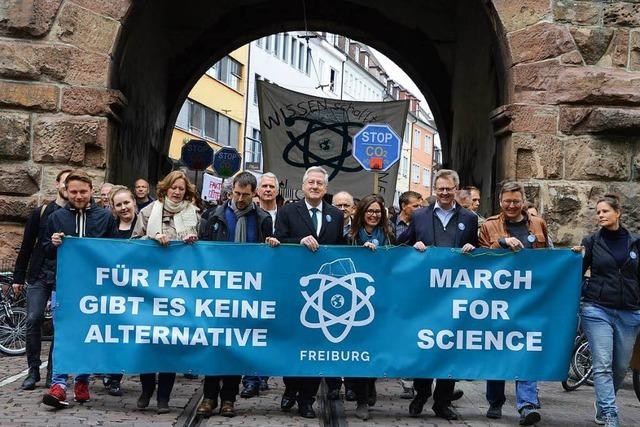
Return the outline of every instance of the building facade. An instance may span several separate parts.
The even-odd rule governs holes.
[[[235,148],[242,154],[244,150],[245,114],[246,103],[248,63],[249,59],[249,46],[245,45],[227,55],[208,69],[191,90],[178,115],[171,140],[169,155],[172,159],[178,160],[181,155],[181,149],[185,142],[191,139],[201,139],[207,141],[215,151],[226,145]]]
[[[410,180],[409,189],[420,193],[424,199],[433,194],[432,184],[432,180],[434,164],[433,158],[434,148],[434,138],[437,132],[433,123],[424,113],[420,108],[416,112],[409,115],[412,119],[411,138],[411,151]]]

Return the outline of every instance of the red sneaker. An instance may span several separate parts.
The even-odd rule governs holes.
[[[89,387],[88,383],[82,382],[75,382],[74,387],[74,401],[81,403],[86,402],[90,400]]]
[[[59,384],[55,384],[50,387],[48,392],[43,396],[42,400],[43,404],[54,407],[59,409],[67,407],[69,404],[66,400],[66,392],[64,388]]]

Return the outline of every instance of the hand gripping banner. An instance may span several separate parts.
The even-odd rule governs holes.
[[[252,374],[275,376],[319,376],[555,380],[565,379],[576,326],[581,277],[581,256],[568,250],[476,251],[471,255],[449,248],[428,248],[423,254],[410,247],[380,248],[374,252],[360,247],[324,246],[314,253],[299,245],[283,245],[274,249],[265,245],[200,242],[193,245],[175,244],[161,248],[156,242],[66,238],[59,250],[55,322],[54,371],[60,373],[111,372],[188,372],[219,375]]]

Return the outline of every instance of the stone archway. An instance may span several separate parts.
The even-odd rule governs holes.
[[[590,226],[594,198],[608,190],[617,190],[627,198],[626,222],[635,229],[640,218],[638,205],[637,136],[640,125],[640,4],[624,2],[570,2],[562,0],[464,0],[398,1],[331,0],[306,3],[309,29],[343,33],[378,48],[402,66],[427,96],[443,138],[446,163],[462,172],[464,182],[479,184],[487,195],[502,178],[524,180],[549,221],[558,242],[575,242]],[[98,0],[8,0],[0,9],[0,128],[3,137],[0,147],[0,237],[7,243],[0,251],[0,258],[13,257],[21,236],[20,222],[25,220],[30,208],[51,195],[51,184],[57,172],[68,165],[87,168],[100,182],[107,171],[110,178],[127,184],[137,175],[159,176],[177,108],[198,76],[213,62],[238,45],[266,34],[303,27],[302,3],[297,0],[239,0],[235,2]]]

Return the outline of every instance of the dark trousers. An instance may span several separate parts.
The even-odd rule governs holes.
[[[205,376],[204,380],[203,397],[206,399],[211,399],[217,401],[219,394],[221,401],[235,402],[241,380],[241,376],[237,376]],[[220,385],[222,382],[222,388]]]
[[[345,378],[345,388],[349,388],[353,390],[356,396],[357,403],[367,403],[370,391],[375,385],[376,378]]]
[[[175,381],[176,375],[175,373],[159,373],[157,376],[157,401],[162,402],[169,402],[171,392]],[[151,395],[154,391],[156,387],[156,373],[148,373],[144,374],[140,374],[140,380],[142,385],[142,389],[145,394]]]
[[[453,393],[456,380],[438,379],[433,394],[434,402],[433,407],[447,407],[451,405],[451,397]],[[434,379],[429,379],[415,378],[413,384],[417,395],[429,398],[432,394],[432,386]]]
[[[283,377],[285,388],[285,394],[292,396],[290,397],[296,396],[298,404],[303,403],[309,403],[313,404],[316,395],[318,391],[321,380],[319,377]]]
[[[270,378],[267,376],[251,376],[245,375],[242,379],[242,383],[245,387],[251,384],[259,387],[262,380],[266,381]]]
[[[27,310],[26,333],[26,349],[28,366],[31,368],[39,368],[41,361],[40,357],[41,351],[41,331],[44,320],[44,314],[47,302],[51,294],[53,286],[41,280],[37,280],[27,286],[27,299],[26,304]]]

